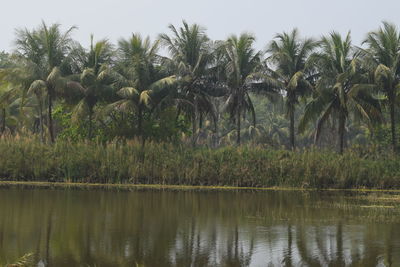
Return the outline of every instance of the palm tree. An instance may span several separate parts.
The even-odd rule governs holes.
[[[16,93],[17,93],[16,89],[11,88],[8,84],[4,83],[0,83],[0,112],[1,110],[0,116],[1,120],[0,129],[0,135],[1,135],[5,132],[6,128],[7,114],[7,109],[8,107],[15,98]]]
[[[88,119],[88,139],[92,138],[94,108],[99,101],[112,98],[113,90],[111,86],[112,81],[109,77],[108,73],[110,72],[108,65],[110,64],[113,54],[113,50],[111,44],[107,40],[103,40],[93,43],[93,36],[91,36],[91,43],[89,53],[84,53],[82,65],[84,69],[81,72],[78,79],[79,83],[68,82],[68,87],[78,89],[80,101],[76,105],[73,111],[73,120],[76,121],[79,119],[87,117]]]
[[[2,62],[0,61],[0,103],[1,115],[0,113],[1,119],[0,134],[3,134],[5,130],[6,126],[6,104],[8,99],[7,95],[6,97],[8,90],[8,83],[5,82],[4,79],[5,74],[3,69],[1,67],[2,67],[1,64]]]
[[[182,98],[185,100],[180,103],[186,103],[189,101],[192,112],[192,145],[195,146],[197,141],[198,124],[201,124],[200,111],[212,106],[209,96],[204,89],[204,81],[207,74],[207,70],[213,58],[212,54],[210,41],[202,27],[197,24],[190,25],[185,21],[183,21],[183,27],[178,28],[169,24],[169,28],[172,32],[172,37],[166,34],[161,34],[160,39],[163,45],[167,48],[173,58],[164,60],[164,64],[168,65],[176,74],[180,84]]]
[[[55,24],[48,26],[43,22],[40,27],[31,31],[27,29],[17,31],[17,38],[16,40],[17,52],[21,59],[26,62],[25,66],[27,66],[25,71],[31,75],[29,79],[33,80],[31,86],[37,87],[42,86],[47,95],[48,115],[48,125],[51,143],[55,141],[53,125],[52,112],[53,102],[56,96],[56,90],[63,86],[61,79],[61,73],[60,68],[67,55],[70,50],[71,41],[70,34],[75,27],[71,27],[67,31],[62,32],[59,24]]]
[[[39,126],[40,136],[41,142],[44,142],[44,131],[43,114],[43,110],[45,105],[46,97],[46,84],[41,80],[35,80],[31,85],[28,90],[28,94],[34,94],[36,98],[39,112],[38,116],[39,118]]]
[[[34,125],[36,125],[35,115],[32,114],[36,106],[38,111],[39,127],[41,134],[41,140],[44,141],[43,136],[43,118],[42,113],[45,103],[46,92],[39,92],[40,82],[35,82],[33,75],[30,71],[34,69],[28,61],[17,58],[17,60],[8,61],[10,64],[4,68],[0,69],[0,85],[2,93],[0,102],[3,108],[2,110],[5,116],[8,112],[10,119],[21,124],[26,123],[30,119],[34,119],[35,121]],[[37,99],[30,98],[29,94],[35,94]],[[3,125],[5,130],[6,119],[4,115]]]
[[[305,130],[307,123],[318,117],[315,136],[315,140],[317,140],[324,125],[330,117],[334,117],[338,119],[338,130],[339,152],[343,154],[344,145],[345,125],[350,114],[353,114],[355,118],[362,118],[369,122],[380,119],[380,109],[379,102],[371,96],[372,85],[367,84],[368,78],[360,67],[360,63],[358,58],[358,54],[354,53],[349,32],[343,40],[340,34],[333,32],[327,37],[322,37],[321,46],[322,51],[313,55],[318,67],[320,78],[317,82],[315,96],[313,100],[307,104],[304,114],[299,126],[301,132]]]
[[[400,33],[395,25],[387,22],[383,22],[383,27],[376,31],[370,32],[363,43],[368,45],[368,49],[362,51],[364,52],[367,65],[373,68],[375,84],[383,91],[387,98],[390,111],[391,132],[392,138],[392,146],[394,153],[397,147],[396,126],[396,121],[395,117],[396,111],[396,100],[399,88],[400,88]]]
[[[24,101],[21,101],[21,87],[26,88],[32,82],[27,77],[26,73],[15,62],[10,55],[4,53],[0,53],[0,101],[1,117],[2,117],[0,129],[0,133],[4,133],[6,129],[7,115],[15,115],[15,113],[13,114],[12,110],[16,110],[17,103],[20,104],[20,111],[23,110],[22,105]],[[23,115],[23,112],[21,112],[19,115]],[[20,116],[21,120],[23,116]]]
[[[116,67],[117,71],[115,74],[115,81],[114,85],[119,89],[117,93],[122,99],[108,106],[106,110],[113,110],[118,109],[124,112],[135,112],[137,116],[137,125],[138,135],[144,144],[145,137],[143,131],[143,120],[144,114],[148,107],[152,105],[155,106],[161,101],[160,96],[166,96],[165,90],[176,81],[174,74],[167,76],[159,64],[159,57],[157,53],[159,46],[159,41],[151,42],[149,37],[143,39],[140,34],[133,34],[129,40],[122,39],[119,42],[118,54],[119,58],[119,63]]]
[[[229,113],[236,123],[237,139],[236,144],[240,145],[241,141],[241,137],[240,133],[241,129],[241,118],[246,110],[250,110],[253,118],[253,123],[255,126],[255,111],[251,100],[249,94],[253,80],[253,74],[257,71],[260,66],[261,58],[261,52],[255,50],[253,47],[255,39],[252,35],[245,33],[238,36],[233,35],[222,45],[225,51],[226,61],[225,69],[227,82],[229,89],[229,96],[226,103],[227,107]]]
[[[310,55],[318,45],[318,42],[310,38],[301,39],[297,29],[295,29],[289,33],[277,34],[274,39],[269,45],[267,51],[270,55],[267,59],[267,64],[270,63],[275,70],[267,66],[264,81],[267,89],[281,91],[285,97],[285,104],[290,122],[289,128],[291,149],[295,149],[295,109],[300,97],[304,95],[312,90],[312,86],[310,82],[313,76],[313,66],[310,62]]]

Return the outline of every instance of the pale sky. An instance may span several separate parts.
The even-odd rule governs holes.
[[[319,37],[334,30],[344,34],[351,29],[354,44],[359,45],[368,31],[378,28],[382,20],[387,20],[400,26],[400,2],[395,0],[272,0],[140,0],[3,0],[1,5],[0,26],[0,50],[10,51],[13,46],[15,28],[33,28],[40,24],[43,19],[47,24],[58,22],[62,24],[64,29],[74,25],[79,27],[73,34],[74,38],[87,47],[89,41],[89,37],[92,32],[97,40],[106,37],[115,43],[120,37],[128,38],[132,32],[139,32],[143,35],[148,35],[154,39],[162,32],[168,32],[167,26],[171,23],[179,26],[183,18],[191,23],[195,22],[205,27],[211,39],[224,39],[233,33],[238,34],[245,31],[255,34],[257,38],[257,48],[263,49],[276,33],[290,30],[294,27],[298,28],[303,36]]]

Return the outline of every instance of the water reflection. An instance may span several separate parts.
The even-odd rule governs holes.
[[[360,207],[364,200],[351,197],[345,194],[289,192],[214,192],[128,191],[49,190],[40,189],[2,188],[0,192],[0,263],[15,259],[28,252],[35,252],[35,262],[40,262],[44,266],[271,266],[400,266],[400,233],[399,226],[400,214],[398,206],[389,209]]]

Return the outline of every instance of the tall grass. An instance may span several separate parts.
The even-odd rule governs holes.
[[[0,138],[0,176],[1,180],[32,181],[110,183],[193,185],[254,187],[273,187],[332,188],[368,188],[387,189],[400,188],[400,158],[389,155],[366,157],[355,151],[348,151],[343,156],[333,152],[312,150],[297,152],[264,149],[260,147],[228,147],[217,149],[200,148],[194,149],[189,147],[162,143],[147,143],[144,152],[138,142],[98,144],[94,143],[76,143],[60,141],[53,145],[42,144],[33,138],[14,138]]]

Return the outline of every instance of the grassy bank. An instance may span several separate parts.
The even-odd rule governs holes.
[[[104,145],[89,143],[80,143],[58,142],[53,145],[42,144],[32,139],[20,138],[2,138],[0,142],[0,176],[3,180],[14,181],[105,183],[212,186],[253,187],[287,187],[310,188],[333,188],[352,189],[359,188],[400,189],[400,158],[391,155],[367,156],[351,151],[341,155],[335,153],[312,150],[301,152],[292,152],[266,149],[254,147],[222,148],[215,150],[204,148],[192,149],[188,147],[169,144],[147,143],[144,154],[139,144],[134,142],[125,144],[111,143]]]

